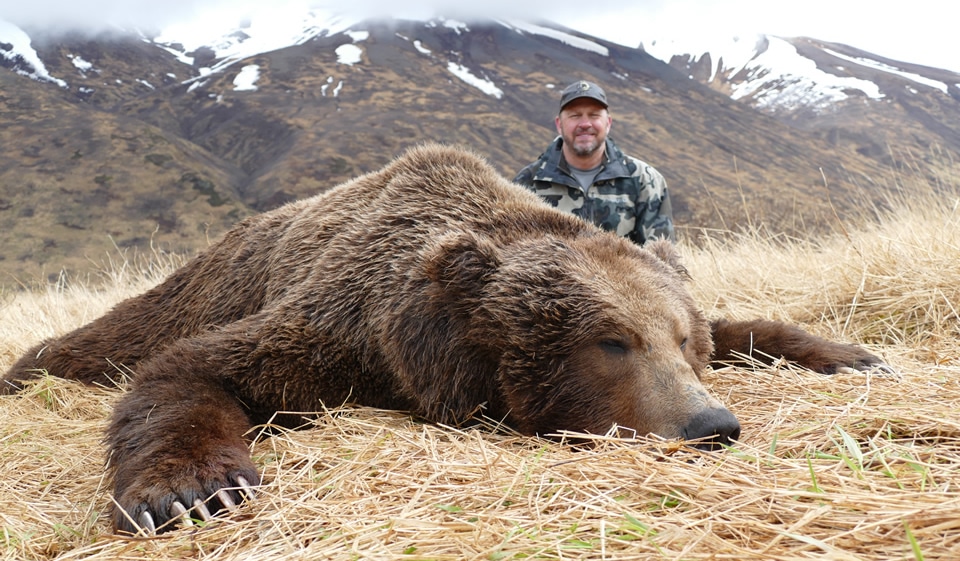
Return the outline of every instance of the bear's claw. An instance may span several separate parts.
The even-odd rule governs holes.
[[[172,529],[174,525],[193,526],[195,518],[205,522],[212,521],[216,513],[211,511],[205,501],[195,497],[191,508],[187,508],[182,500],[178,499],[171,502],[167,513],[159,513],[159,519],[165,521],[158,527],[156,522],[158,518],[147,504],[142,503],[140,507],[145,507],[136,518],[137,528],[130,529],[131,533],[141,532],[151,536]],[[240,501],[253,500],[256,494],[255,489],[245,477],[239,475],[235,477],[237,485],[235,489],[223,488],[216,491],[211,497],[216,499],[227,513],[237,509],[238,502],[235,497],[231,495],[230,490],[235,491],[239,497]]]
[[[254,486],[250,484],[248,480],[242,475],[237,475],[235,479],[239,486],[242,494],[246,496],[246,500],[253,500],[256,494]]]
[[[223,489],[219,489],[216,494],[222,505],[229,511],[231,511],[237,507],[236,503],[230,495],[230,494]]]
[[[874,371],[879,373],[889,375],[898,376],[902,373],[898,369],[888,364],[882,362],[871,366],[863,370],[870,371]]]
[[[149,534],[156,534],[156,526],[152,516],[149,511],[144,510],[140,515],[138,521],[141,528]]]
[[[894,367],[882,361],[864,362],[857,363],[853,366],[841,366],[836,369],[837,373],[853,374],[865,372],[873,373],[883,375],[896,376],[900,376],[900,371]]]
[[[201,520],[206,521],[210,520],[213,516],[207,507],[204,502],[199,499],[195,499],[194,502],[193,509]]]

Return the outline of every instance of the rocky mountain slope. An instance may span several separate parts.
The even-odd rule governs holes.
[[[762,225],[779,233],[827,230],[902,186],[902,168],[935,175],[954,170],[960,148],[958,74],[897,63],[897,68],[947,85],[941,90],[873,65],[893,64],[848,47],[801,39],[790,40],[795,56],[810,61],[824,73],[848,76],[877,87],[839,87],[846,97],[792,105],[769,100],[791,89],[793,75],[762,64],[714,67],[710,56],[629,48],[546,23],[495,21],[464,23],[450,20],[353,22],[306,19],[293,26],[286,40],[265,41],[249,23],[232,33],[200,45],[170,36],[147,38],[135,34],[53,35],[0,23],[0,165],[0,286],[93,269],[116,249],[194,251],[241,218],[326,189],[353,176],[378,168],[407,147],[429,140],[466,145],[484,155],[509,178],[551,140],[559,88],[583,77],[603,83],[613,104],[614,136],[624,149],[658,167],[671,187],[680,235],[694,241],[700,230]],[[744,92],[740,84],[765,76],[764,86]]]
[[[700,46],[667,40],[654,40],[641,48],[671,65],[694,80],[772,116],[787,125],[816,133],[818,137],[838,146],[853,146],[858,152],[894,164],[900,159],[890,152],[912,152],[914,157],[924,158],[924,153],[947,151],[955,154],[960,145],[960,75],[950,71],[880,57],[850,46],[803,37],[788,38],[761,35],[750,37],[735,37],[725,44]]]

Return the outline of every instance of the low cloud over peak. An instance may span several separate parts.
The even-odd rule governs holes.
[[[268,11],[274,13],[303,13],[313,8],[332,13],[344,13],[365,18],[383,16],[418,19],[426,19],[437,16],[461,18],[466,20],[484,18],[524,18],[554,20],[561,16],[569,17],[577,9],[578,3],[567,0],[536,0],[519,3],[514,0],[489,0],[480,4],[466,4],[456,0],[414,0],[399,7],[394,0],[357,0],[344,7],[342,2],[301,0],[282,0],[266,3],[255,0],[172,0],[154,1],[90,0],[80,3],[70,0],[36,0],[38,1],[10,3],[0,17],[17,25],[50,31],[77,31],[100,32],[118,29],[138,29],[147,33],[156,32],[170,25],[214,16],[223,19],[240,21],[259,11]]]

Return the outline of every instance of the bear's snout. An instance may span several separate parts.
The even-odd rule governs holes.
[[[700,440],[695,446],[700,449],[707,450],[716,450],[725,445],[730,445],[731,441],[739,439],[741,430],[738,420],[728,409],[720,407],[702,410],[693,417],[682,430],[683,438],[687,440]]]

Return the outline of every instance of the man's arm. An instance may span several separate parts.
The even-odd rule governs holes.
[[[653,238],[664,238],[676,243],[676,236],[672,214],[672,209],[669,192],[665,190],[664,195],[660,202],[660,206],[659,211],[652,225],[653,233]]]
[[[677,241],[673,222],[672,209],[669,193],[665,179],[655,168],[644,163],[640,163],[638,169],[642,186],[641,195],[646,197],[646,207],[642,216],[638,216],[635,228],[643,244],[654,239],[664,238],[673,242]]]

